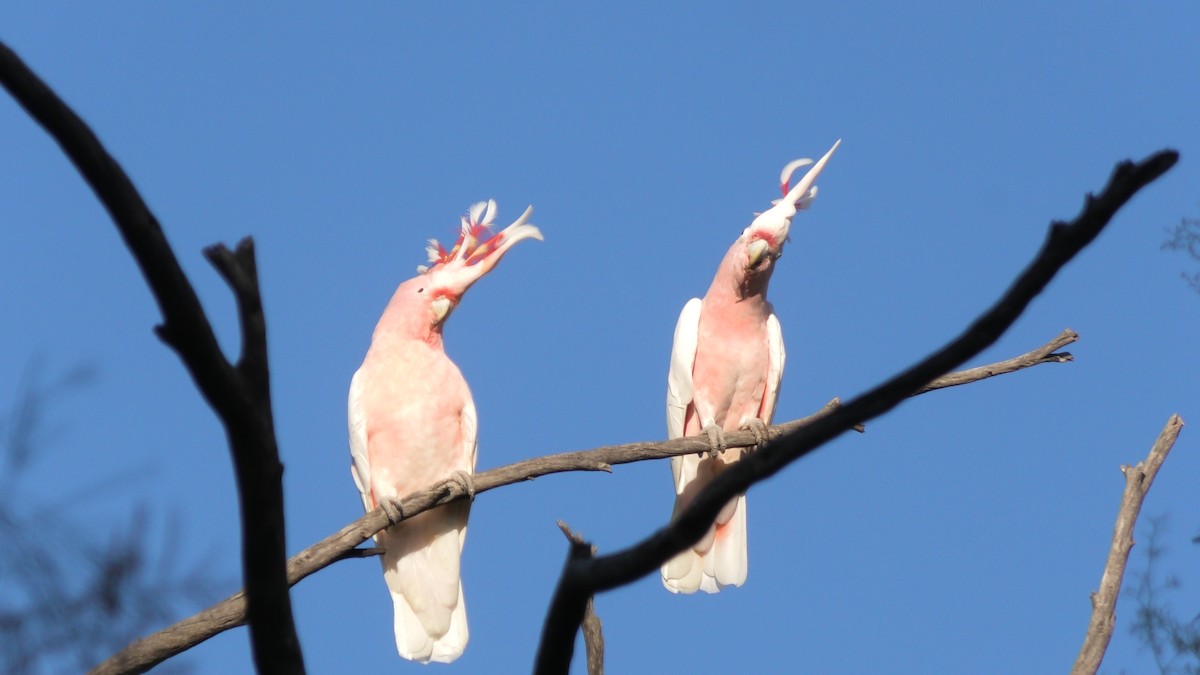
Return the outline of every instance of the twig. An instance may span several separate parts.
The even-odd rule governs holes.
[[[1121,465],[1126,484],[1115,524],[1112,542],[1098,591],[1091,594],[1093,611],[1082,648],[1071,671],[1072,675],[1095,675],[1104,656],[1115,626],[1115,609],[1129,554],[1134,544],[1133,531],[1144,500],[1158,471],[1172,448],[1184,424],[1178,414],[1171,416],[1145,459],[1132,467]]]
[[[709,445],[705,436],[666,441],[632,443],[533,458],[479,473],[472,479],[477,493],[555,473],[579,471],[609,471],[615,465],[708,451]],[[197,614],[134,642],[94,669],[92,675],[111,675],[142,672],[226,630],[242,625],[245,620],[245,598],[241,591]],[[292,585],[335,562],[350,557],[362,557],[350,551],[391,523],[381,507],[366,514],[334,534],[300,552],[288,561],[288,582]],[[463,496],[460,483],[449,480],[403,498],[401,502],[402,512],[408,517]],[[1053,344],[1065,345],[1078,339],[1078,335],[1067,329],[1048,344],[1019,357],[973,370],[977,379],[986,379],[1003,364],[1022,361],[1025,367],[1063,360],[1040,360],[1031,356],[1043,352]],[[837,408],[841,402],[835,398],[815,414],[768,428],[769,438],[775,438],[805,425]],[[752,431],[726,432],[727,447],[752,447],[756,442]],[[945,377],[960,379],[956,372]]]
[[[582,625],[582,632],[584,636],[587,669],[589,675],[604,675],[604,640],[601,622],[594,609],[594,597],[589,595],[585,610]]]
[[[241,504],[244,584],[248,592],[250,636],[256,666],[259,673],[303,673],[303,661],[293,621],[286,577],[282,482],[269,395],[266,335],[252,242],[244,239],[234,253],[218,245],[205,253],[235,293],[242,327],[242,353],[236,367],[225,358],[199,301],[167,241],[161,227],[121,166],[111,157],[88,126],[4,44],[0,42],[0,82],[33,119],[60,145],[108,212],[142,272],[164,318],[156,333],[177,352],[198,388],[225,426],[234,465]]]
[[[916,392],[918,394],[977,381],[998,375],[1004,374],[1044,363],[1065,363],[1073,360],[1073,355],[1068,352],[1058,352],[1057,350],[1077,340],[1079,336],[1076,332],[1068,328],[1053,340],[1042,347],[1020,356],[996,363],[944,375],[931,382]]]
[[[361,559],[381,556],[386,551],[381,547],[369,547],[367,548],[354,548],[340,553],[335,561],[350,559]]]
[[[588,675],[603,675],[604,669],[604,640],[601,621],[594,610],[594,597],[588,596],[584,610],[584,617],[582,623],[582,631],[584,639]],[[588,546],[591,556],[596,555],[596,546],[586,544],[582,536],[571,531],[563,521],[559,520],[557,525],[571,543]],[[570,551],[574,552],[576,547],[572,546]]]
[[[1177,151],[1164,150],[1137,164],[1128,161],[1118,164],[1100,197],[1087,196],[1082,213],[1071,223],[1053,222],[1046,240],[1037,256],[996,304],[950,344],[858,398],[740,460],[710,482],[672,523],[630,548],[606,556],[570,557],[551,602],[534,669],[538,675],[567,674],[574,647],[574,638],[582,619],[582,598],[632,582],[658,569],[669,558],[701,539],[729,500],[855,426],[891,410],[912,394],[994,343],[1016,320],[1059,270],[1100,233],[1118,209],[1143,187],[1170,169],[1178,159]]]

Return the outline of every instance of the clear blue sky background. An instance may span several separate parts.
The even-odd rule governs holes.
[[[1197,424],[1200,298],[1178,276],[1193,262],[1159,250],[1167,227],[1199,214],[1200,4],[1176,1],[1118,8],[1090,3],[922,4],[753,2],[560,4],[535,10],[476,4],[379,3],[353,13],[301,7],[33,4],[0,7],[0,34],[91,124],[151,203],[230,351],[238,347],[231,295],[199,254],[204,245],[256,238],[270,334],[275,410],[285,470],[289,551],[296,552],[361,515],[346,448],[345,393],[386,299],[423,259],[426,237],[452,238],[459,214],[474,200],[497,198],[506,223],[532,202],[546,241],[523,244],[467,297],[446,328],[447,350],[472,385],[480,420],[480,470],[547,453],[664,436],[664,384],[673,326],[684,301],[704,292],[726,247],[776,194],[780,166],[845,140],[823,176],[814,209],[799,216],[770,290],[790,353],[776,420],[802,417],[835,395],[851,397],[941,345],[997,297],[1040,245],[1050,220],[1076,216],[1086,191],[1100,190],[1116,161],[1174,146],[1184,154],[1179,166],[1136,198],[978,364],[1029,351],[1069,326],[1081,333],[1074,364],[1052,365],[912,400],[858,434],[840,439],[750,493],[751,571],[746,587],[716,596],[672,597],[654,577],[599,598],[611,672],[1064,673],[1081,643],[1124,481],[1117,466],[1141,459],[1171,412]],[[47,381],[79,362],[95,364],[98,381],[56,402],[49,414],[55,433],[29,493],[31,501],[85,498],[76,527],[104,531],[123,523],[138,501],[179,517],[186,559],[211,555],[213,571],[234,578],[239,560],[235,492],[222,431],[174,355],[151,334],[158,311],[106,214],[57,148],[7,97],[0,97],[0,403],[11,403],[31,366]],[[472,638],[466,655],[445,673],[526,672],[566,546],[554,523],[560,517],[607,552],[633,543],[666,521],[673,496],[664,462],[545,478],[481,495],[474,508],[463,565]],[[295,615],[311,672],[426,672],[395,657],[390,603],[375,561],[342,562],[294,588]],[[1200,604],[1200,548],[1187,543],[1200,525],[1197,430],[1188,428],[1154,487],[1145,513],[1171,515],[1165,568],[1184,578],[1176,609],[1190,617]],[[202,672],[248,672],[247,634],[237,629],[196,648],[186,658]],[[1127,633],[1134,606],[1126,597],[1104,672],[1150,672],[1154,664]],[[91,496],[97,479],[127,475],[117,490]]]

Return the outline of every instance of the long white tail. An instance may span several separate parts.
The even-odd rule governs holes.
[[[453,661],[463,653],[469,637],[460,573],[460,561],[470,506],[470,502],[454,502],[415,516],[379,534],[378,543],[386,549],[382,559],[385,580],[390,590],[394,606],[394,629],[398,653],[404,658],[424,663]]]
[[[722,509],[713,528],[695,545],[674,557],[661,568],[662,582],[670,592],[690,594],[699,590],[713,594],[728,586],[742,586],[746,580],[748,568],[746,501],[745,495],[739,495]],[[691,455],[672,459],[676,480],[676,497],[674,515],[680,513],[715,475],[718,460]]]

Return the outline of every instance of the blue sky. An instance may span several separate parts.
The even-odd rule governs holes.
[[[652,578],[599,598],[611,672],[1058,672],[1069,668],[1082,640],[1124,482],[1117,466],[1141,459],[1171,412],[1197,423],[1200,298],[1178,276],[1194,263],[1158,248],[1179,218],[1200,216],[1198,4],[1181,2],[1133,6],[1011,2],[996,6],[758,3],[568,3],[548,8],[377,3],[350,13],[307,7],[27,4],[0,7],[0,34],[94,127],[154,208],[228,349],[237,349],[231,294],[199,254],[203,246],[255,236],[267,314],[278,434],[284,462],[289,550],[295,552],[361,515],[348,467],[344,396],[386,299],[423,259],[424,239],[450,236],[469,203],[495,197],[507,223],[531,203],[546,241],[523,244],[467,297],[446,328],[447,350],[471,383],[480,419],[480,470],[547,453],[664,436],[664,385],[673,326],[686,299],[703,294],[726,247],[776,194],[779,167],[845,140],[819,181],[821,196],[797,221],[770,290],[789,352],[776,420],[802,417],[834,396],[851,397],[942,344],[1001,292],[1039,246],[1050,220],[1074,217],[1086,192],[1100,190],[1116,161],[1173,146],[1184,155],[1177,167],[1135,199],[978,364],[1029,351],[1069,326],[1081,333],[1075,360],[918,398],[759,486],[750,495],[750,575],[746,587],[714,596],[672,597]],[[77,527],[105,531],[122,523],[136,502],[179,516],[186,554],[233,578],[238,562],[236,499],[223,433],[173,354],[152,336],[157,309],[104,211],[54,144],[6,97],[0,97],[0,317],[0,403],[10,403],[31,366],[50,379],[79,362],[94,364],[99,379],[53,406],[54,439],[36,473],[30,500],[85,498],[98,477],[131,475],[117,490],[88,498]],[[474,506],[463,564],[472,642],[450,673],[522,672],[528,668],[566,545],[553,522],[561,518],[607,552],[630,544],[665,522],[672,502],[666,462],[620,467],[611,475],[562,475],[482,494]],[[419,670],[394,656],[390,603],[375,561],[339,563],[293,589],[298,627],[311,672]],[[1186,429],[1147,501],[1145,515],[1170,514],[1165,567],[1185,581],[1175,603],[1189,617],[1200,603],[1199,549],[1188,542],[1200,526],[1195,430]],[[201,672],[250,670],[246,633],[237,629],[186,656]],[[1104,672],[1147,672],[1154,664],[1126,632],[1134,607],[1126,597]]]

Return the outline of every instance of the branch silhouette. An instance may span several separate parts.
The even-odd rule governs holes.
[[[592,598],[587,598],[582,626],[584,637],[586,660],[588,675],[603,675],[604,669],[604,641],[602,627],[602,623],[594,609]],[[563,521],[559,520],[557,524],[573,547],[577,544],[587,546],[582,536],[572,531]],[[596,551],[596,546],[589,546],[590,554],[594,555]]]
[[[706,436],[655,442],[640,442],[551,455],[525,460],[476,474],[473,479],[476,494],[555,473],[581,471],[609,471],[616,465],[709,451]],[[370,556],[379,552],[375,549],[355,548],[385,527],[444,503],[466,496],[459,481],[448,480],[367,513],[334,534],[296,554],[288,563],[288,580],[291,585],[339,560]],[[92,675],[114,675],[120,673],[139,673],[220,633],[244,624],[246,615],[245,596],[239,592],[203,611],[133,643],[95,668]],[[1017,357],[939,378],[920,393],[968,383],[1046,363],[1071,362],[1072,354],[1057,350],[1077,340],[1079,335],[1068,328],[1044,345]],[[837,408],[839,401],[835,399],[813,415],[769,428],[772,438],[802,427]],[[728,447],[749,447],[755,444],[753,433],[745,431],[727,432],[726,439]]]
[[[270,402],[266,334],[252,240],[246,237],[233,252],[218,244],[204,253],[235,293],[242,332],[242,352],[235,366],[226,359],[195,292],[166,239],[163,230],[126,173],[83,120],[52,91],[9,47],[0,41],[0,82],[23,108],[57,142],[107,210],[143,274],[164,318],[156,330],[157,335],[177,352],[201,393],[225,426],[236,475],[241,509],[244,583],[249,596],[250,640],[259,673],[303,673],[304,665],[294,625],[286,577],[282,478]]]
[[[164,318],[155,333],[177,352],[200,391],[226,428],[241,501],[245,595],[238,594],[198,615],[135,643],[98,667],[94,672],[140,672],[220,631],[248,621],[256,668],[262,673],[301,673],[305,669],[288,596],[289,585],[341,558],[380,529],[432,507],[465,496],[459,484],[448,482],[384,505],[296,556],[286,566],[281,474],[271,408],[265,326],[252,239],[246,238],[232,251],[219,244],[204,253],[236,295],[243,349],[235,365],[225,357],[194,291],[155,218],[127,175],[86,124],[1,41],[0,82],[35,121],[57,142],[108,211],[147,282]],[[811,417],[769,428],[769,443],[718,477],[669,525],[624,551],[597,558],[586,543],[574,543],[548,612],[535,667],[537,673],[567,672],[588,598],[651,573],[672,556],[701,538],[725,502],[839,435],[895,407],[907,397],[933,389],[976,381],[1008,370],[983,368],[947,381],[936,379],[996,342],[1067,261],[1088,245],[1132,195],[1174,166],[1179,154],[1167,149],[1139,163],[1121,162],[1100,197],[1087,196],[1083,212],[1071,223],[1054,222],[1042,250],[998,303],[948,346],[843,407],[834,402]],[[706,439],[690,438],[658,443],[637,443],[541,457],[482,473],[475,480],[476,493],[559,471],[611,470],[612,465],[707,451]],[[728,446],[752,447],[753,433],[729,433]],[[1069,360],[1052,349],[1031,364]]]
[[[660,565],[704,536],[725,504],[757,482],[767,478],[841,434],[896,407],[902,401],[995,342],[1009,328],[1065,264],[1094,239],[1117,212],[1138,191],[1170,169],[1179,160],[1177,151],[1163,150],[1136,164],[1126,160],[1117,165],[1105,189],[1096,197],[1087,195],[1082,213],[1071,223],[1054,222],[1038,255],[1000,299],[955,340],[907,370],[803,427],[773,438],[765,447],[743,458],[714,479],[672,523],[631,547],[606,556],[594,557],[586,545],[572,545],[546,617],[534,669],[537,674],[567,673],[587,599],[597,593],[628,584],[658,569]]]

